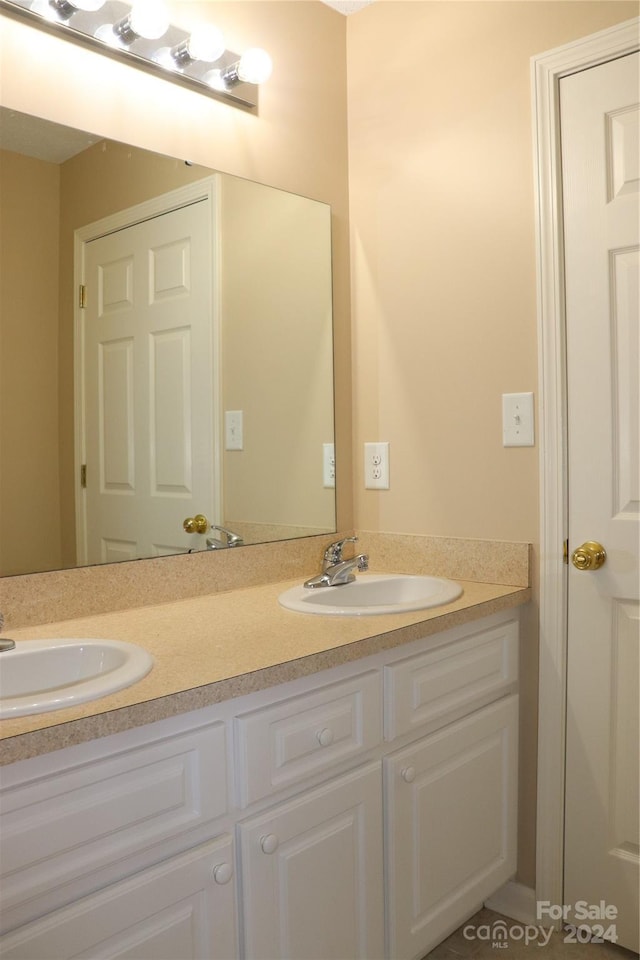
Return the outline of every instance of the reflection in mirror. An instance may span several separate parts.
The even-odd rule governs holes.
[[[0,109],[0,458],[0,572],[3,576],[229,545],[229,535],[210,526],[225,527],[247,544],[335,531],[330,215],[328,205],[40,120]],[[184,519],[206,515],[205,532],[187,532]]]

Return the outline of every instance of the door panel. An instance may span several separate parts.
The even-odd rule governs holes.
[[[603,898],[618,914],[609,937],[629,948],[638,950],[639,797],[638,792],[638,704],[640,483],[638,466],[640,435],[638,382],[640,366],[638,281],[640,204],[639,116],[639,54],[634,54],[563,79],[560,84],[563,155],[567,331],[568,471],[570,553],[584,541],[600,541],[608,554],[603,568],[581,570],[570,564],[569,582],[565,876],[564,903],[571,907],[581,900],[598,905]]]
[[[183,518],[201,512],[217,523],[218,483],[214,473],[214,418],[216,410],[212,322],[212,220],[209,201],[204,200],[116,231],[86,244],[84,270],[87,291],[82,330],[83,341],[84,447],[88,482],[84,496],[84,530],[80,530],[79,560],[90,563],[180,552],[196,546],[194,536],[183,532]]]

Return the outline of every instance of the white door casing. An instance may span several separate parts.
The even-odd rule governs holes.
[[[572,564],[568,570],[567,735],[564,903],[571,907],[580,901],[596,905],[604,898],[617,913],[614,923],[595,921],[623,946],[638,951],[639,792],[638,787],[639,716],[638,705],[640,566],[640,419],[638,383],[640,374],[639,297],[640,271],[640,53],[635,53],[563,79],[560,85],[563,174],[567,356],[569,553],[585,541],[602,541],[608,557],[600,570],[579,570]],[[581,919],[572,909],[568,918],[581,926]]]
[[[565,342],[562,193],[560,176],[559,83],[562,77],[638,50],[640,21],[636,18],[532,59],[535,181],[537,208],[538,319],[539,341],[539,394],[541,399],[540,446],[541,524],[540,531],[540,681],[539,699],[536,900],[561,905],[563,896],[564,789],[566,682],[567,567],[563,563],[562,546],[567,536]]]
[[[87,464],[87,487],[76,487],[78,561],[93,563],[180,552],[203,544],[204,536],[186,534],[181,527],[186,516],[204,512],[211,522],[218,522],[221,499],[218,438],[218,346],[215,278],[214,181],[209,180],[131,209],[77,232],[76,273],[87,288],[86,308],[78,308],[76,327],[76,465]]]

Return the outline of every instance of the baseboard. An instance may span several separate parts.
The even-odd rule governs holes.
[[[485,906],[501,914],[525,924],[537,924],[537,904],[535,890],[513,881],[509,881],[487,900],[485,902]]]

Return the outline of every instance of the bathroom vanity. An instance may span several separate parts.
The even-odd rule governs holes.
[[[148,639],[160,666],[135,687],[115,695],[113,712],[97,704],[49,715],[40,731],[34,718],[13,721],[8,743],[17,749],[22,738],[33,755],[1,768],[2,899],[0,952],[6,960],[71,957],[188,958],[421,958],[516,872],[518,700],[518,606],[530,599],[527,588],[466,584],[465,597],[446,607],[399,617],[311,618],[269,606],[266,620],[249,601],[236,607],[236,666],[221,642],[233,593],[146,609]],[[179,606],[184,617],[191,604],[208,639],[214,673],[205,674],[200,654],[187,657],[193,625],[170,618]],[[137,628],[124,612],[93,618],[106,632],[120,622],[121,639],[131,639]],[[276,600],[280,584],[238,591],[256,601]],[[164,688],[163,656],[170,673],[171,649],[179,691]],[[218,639],[211,620],[202,621],[203,604],[218,601]],[[45,744],[47,735],[73,744],[61,750]],[[254,669],[248,669],[247,638],[253,637]],[[183,675],[191,668],[202,671],[199,685]],[[274,632],[279,635],[280,664],[270,646]],[[112,734],[118,715],[128,728]],[[36,636],[34,628],[16,632]]]

